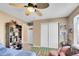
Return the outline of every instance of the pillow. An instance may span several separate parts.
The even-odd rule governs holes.
[[[70,46],[65,46],[61,48],[59,52],[59,54],[60,52],[62,56],[63,55],[65,54],[67,56],[71,55],[71,51]],[[61,53],[61,52],[62,52],[63,53]]]
[[[67,52],[67,50],[71,47],[69,46],[65,46],[61,48],[60,51]]]

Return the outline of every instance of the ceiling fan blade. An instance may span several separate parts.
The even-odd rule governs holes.
[[[42,16],[42,13],[37,9],[35,9],[36,14],[40,16]]]
[[[38,3],[36,4],[38,9],[44,9],[48,7],[49,7],[49,3]]]
[[[20,8],[24,8],[24,4],[22,3],[10,3],[8,4],[14,7]]]

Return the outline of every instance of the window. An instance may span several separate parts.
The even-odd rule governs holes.
[[[79,44],[79,16],[78,14],[75,18],[74,16],[74,45],[78,46]]]
[[[29,44],[33,44],[33,26],[28,26],[28,42]]]
[[[58,49],[58,22],[54,22],[56,23],[52,22],[50,23],[42,23],[41,26],[41,47],[53,48]]]

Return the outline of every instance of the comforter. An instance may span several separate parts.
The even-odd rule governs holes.
[[[18,50],[7,48],[1,44],[0,45],[0,56],[36,56],[36,53],[31,51]]]

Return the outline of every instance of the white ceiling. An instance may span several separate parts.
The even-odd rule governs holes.
[[[42,11],[43,16],[39,16],[35,13],[30,14],[32,15],[26,16],[24,13],[25,9],[21,8],[17,8],[13,7],[6,3],[0,3],[0,10],[1,10],[9,14],[14,16],[27,22],[32,22],[30,21],[41,19],[39,20],[50,18],[63,17],[65,17],[69,15],[79,4],[75,3],[50,3],[48,8],[44,9],[40,9],[41,13]]]

